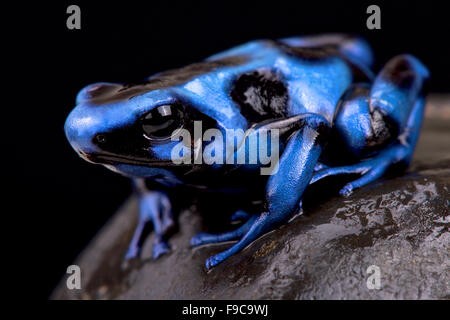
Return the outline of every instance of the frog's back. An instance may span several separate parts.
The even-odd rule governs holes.
[[[236,122],[244,123],[248,126],[266,120],[286,117],[307,112],[320,114],[331,122],[337,102],[342,94],[353,82],[370,80],[370,75],[365,68],[351,61],[334,46],[325,45],[317,47],[299,46],[291,45],[289,41],[255,40],[209,57],[202,62],[155,74],[142,82],[122,86],[96,99],[96,103],[103,104],[126,100],[153,92],[168,92],[186,100],[206,114],[224,123],[231,122],[224,127],[233,127]]]
[[[331,123],[335,108],[339,99],[346,89],[354,82],[370,82],[373,76],[368,67],[351,59],[338,50],[336,46],[328,45],[318,47],[292,46],[281,41],[263,40],[257,40],[231,49],[208,58],[206,61],[219,61],[223,59],[238,58],[245,59],[245,63],[227,70],[233,75],[227,88],[232,100],[238,105],[243,116],[250,122],[255,123],[269,119],[286,117],[307,112],[321,114]]]

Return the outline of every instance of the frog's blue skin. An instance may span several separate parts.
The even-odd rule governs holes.
[[[156,142],[150,138],[145,138],[141,119],[164,104],[179,109],[185,117],[182,121],[207,120],[220,130],[256,128],[279,129],[282,149],[277,173],[266,178],[262,196],[265,200],[265,210],[255,215],[239,210],[231,219],[245,221],[237,230],[219,235],[201,233],[190,239],[193,246],[232,240],[238,241],[228,249],[206,260],[206,267],[211,268],[244,248],[260,236],[287,222],[300,208],[303,194],[308,185],[328,176],[346,174],[360,174],[359,178],[343,186],[340,194],[347,196],[355,189],[368,184],[379,178],[394,165],[409,165],[421,128],[425,103],[423,87],[429,75],[427,68],[416,58],[410,55],[400,55],[392,58],[376,76],[371,71],[373,56],[369,46],[362,39],[345,35],[322,35],[314,37],[295,37],[275,41],[263,40],[250,42],[213,56],[201,63],[153,76],[143,83],[131,85],[101,83],[88,86],[78,94],[76,107],[67,118],[65,132],[72,146],[83,158],[130,177],[135,181],[140,201],[140,220],[125,258],[133,258],[139,255],[142,230],[147,221],[153,223],[157,237],[152,251],[155,258],[168,251],[167,234],[174,222],[168,193],[146,189],[144,179],[156,181],[167,189],[188,185],[200,188],[217,188],[221,181],[234,181],[236,191],[253,187],[250,179],[244,179],[235,172],[255,172],[255,179],[262,179],[254,165],[175,165],[170,158],[170,152],[177,143],[167,140]],[[278,100],[270,100],[270,95],[278,95]]]

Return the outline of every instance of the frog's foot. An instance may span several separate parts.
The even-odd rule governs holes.
[[[220,234],[200,233],[191,238],[190,243],[193,247],[198,246],[205,244],[218,243],[229,241],[236,240],[240,238],[247,233],[250,228],[256,219],[256,215],[249,215],[248,220],[243,225],[236,229],[236,230]]]
[[[321,170],[315,173],[312,178],[310,184],[329,176],[347,174],[360,174],[361,177],[348,183],[339,191],[340,195],[347,197],[351,195],[354,190],[373,182],[383,176],[389,167],[393,164],[402,161],[408,161],[411,153],[409,148],[399,144],[397,144],[385,150],[375,157],[350,166],[334,167]]]
[[[170,251],[170,247],[166,241],[160,238],[156,239],[155,238],[152,249],[152,255],[153,259],[157,259],[158,258],[162,255],[169,252]]]
[[[158,258],[162,255],[169,252],[170,251],[170,247],[167,242],[163,239],[159,237],[157,237],[154,241],[152,249],[152,255],[153,259],[157,259]],[[124,259],[125,261],[137,258],[140,256],[141,250],[141,246],[136,245],[135,243],[131,242],[129,247],[125,255]]]
[[[221,262],[227,258],[228,257],[224,255],[224,252],[223,252],[216,255],[210,257],[206,260],[205,265],[207,269],[208,270],[219,264]]]
[[[130,260],[136,258],[140,255],[140,250],[137,246],[133,245],[130,244],[130,245],[125,255],[124,259],[125,261]]]
[[[171,230],[175,224],[173,218],[170,203],[168,197],[164,193],[155,191],[147,191],[144,193],[139,195],[139,219],[132,239],[125,255],[125,261],[139,257],[141,250],[143,241],[145,237],[144,233],[144,229],[147,224],[151,222],[153,224],[155,235],[155,239],[152,250],[152,256],[155,259],[170,251],[170,247],[166,241],[167,235]]]
[[[228,258],[233,255],[241,251],[252,242],[265,233],[273,229],[278,223],[277,219],[276,219],[266,212],[259,215],[255,215],[240,228],[239,233],[239,237],[234,237],[235,239],[239,239],[239,241],[228,249],[210,257],[206,260],[205,265],[208,270],[212,268]]]

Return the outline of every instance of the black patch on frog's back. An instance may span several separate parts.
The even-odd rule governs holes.
[[[273,71],[265,69],[261,69],[248,73],[243,74],[236,80],[230,93],[232,98],[240,107],[242,115],[251,122],[257,122],[268,119],[280,118],[286,116],[286,107],[288,100],[288,92],[286,87],[281,78]]]
[[[295,47],[297,46],[290,46],[283,43],[279,41],[273,41],[273,45],[276,46],[280,49],[285,53],[291,56],[295,56],[307,61],[316,62],[322,61],[328,58],[336,55],[337,51],[337,47],[334,45],[325,45],[313,47],[301,46]]]
[[[365,70],[339,51],[339,44],[331,44],[323,45],[312,47],[300,47],[290,46],[283,43],[279,41],[273,41],[273,45],[276,46],[283,51],[287,55],[299,58],[306,62],[317,63],[323,62],[328,59],[333,58],[338,58],[343,60],[347,63],[351,70],[353,78],[353,83],[362,82],[370,82],[373,80],[373,76],[369,70]]]
[[[236,66],[247,62],[248,58],[244,56],[234,56],[221,59],[196,63],[180,68],[166,71],[155,75],[144,81],[137,83],[130,83],[122,86],[118,86],[118,89],[110,91],[106,94],[94,95],[91,100],[94,104],[101,105],[128,99],[155,90],[171,87],[185,83],[196,77],[212,71],[219,68]]]
[[[407,59],[404,55],[400,55],[391,59],[380,72],[378,76],[385,81],[402,89],[407,90],[412,90],[413,86],[417,86],[418,80],[420,78],[415,69],[415,67],[408,58]],[[427,77],[421,86],[420,96],[423,97],[428,90],[429,83]]]

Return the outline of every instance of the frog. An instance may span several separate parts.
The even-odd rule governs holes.
[[[218,233],[201,232],[190,239],[191,247],[233,241],[229,248],[208,258],[204,264],[208,270],[240,252],[260,237],[284,225],[301,212],[305,190],[320,180],[333,176],[355,177],[340,188],[339,194],[347,198],[357,189],[375,182],[391,170],[404,170],[410,164],[423,122],[426,99],[426,86],[431,73],[420,60],[411,54],[400,54],[388,60],[378,72],[374,73],[374,54],[368,42],[360,36],[345,34],[321,34],[289,37],[273,40],[254,40],[211,56],[201,62],[155,74],[139,82],[131,83],[100,82],[88,85],[77,94],[75,107],[67,117],[64,127],[66,138],[79,156],[92,163],[101,165],[132,180],[139,202],[138,221],[124,260],[139,258],[145,238],[143,230],[148,224],[152,225],[155,235],[151,253],[155,259],[170,251],[170,234],[176,224],[170,190],[185,188],[242,194],[249,191],[257,193],[263,204],[258,212],[239,210],[230,214],[230,220],[240,222],[234,230]],[[264,175],[260,172],[263,165],[259,160],[255,163],[181,161],[173,150],[182,147],[184,160],[194,159],[206,149],[214,147],[217,152],[230,145],[231,158],[245,145],[251,134],[243,134],[230,141],[217,138],[197,143],[200,139],[189,137],[184,142],[176,133],[185,130],[189,133],[195,123],[201,123],[203,129],[252,131],[253,135],[272,131],[279,148],[275,169]]]

